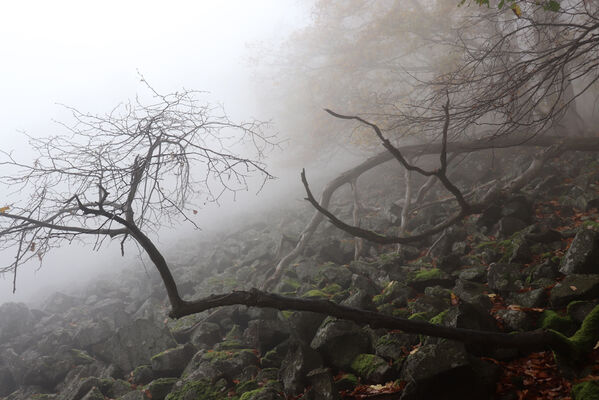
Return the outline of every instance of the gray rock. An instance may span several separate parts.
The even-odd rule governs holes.
[[[576,300],[591,300],[599,298],[599,275],[594,274],[590,275],[578,274],[572,274],[567,276],[552,289],[550,295],[550,302],[552,306],[557,307],[565,306],[570,302]]]
[[[5,303],[0,306],[0,343],[4,343],[21,335],[28,332],[35,324],[36,320],[34,315],[24,303]]]
[[[559,271],[565,275],[574,274],[584,274],[595,273],[599,274],[599,232],[587,229],[581,229],[576,235],[564,257],[562,258]]]
[[[336,400],[340,399],[338,392],[336,389],[334,380],[330,370],[325,368],[319,368],[309,372],[307,376],[311,389],[307,395],[316,400]]]
[[[322,360],[319,354],[306,344],[300,341],[295,341],[290,344],[288,352],[282,362],[280,371],[279,378],[283,384],[286,393],[292,395],[297,395],[303,392],[308,383],[307,376],[308,372],[322,366]]]
[[[163,400],[169,393],[174,385],[177,381],[177,378],[161,378],[148,383],[148,390],[151,396],[150,398],[153,400]]]
[[[358,274],[352,274],[351,286],[350,289],[353,290],[360,290],[367,293],[371,296],[376,295],[380,293],[382,289],[375,283],[370,279]]]
[[[475,266],[464,270],[459,273],[458,277],[462,280],[471,281],[481,283],[485,283],[487,279],[487,266]]]
[[[534,322],[528,314],[522,311],[518,310],[502,309],[503,310],[498,310],[497,315],[504,323],[506,328],[511,331],[525,331],[530,330],[534,328]]]
[[[12,392],[17,389],[17,385],[12,374],[10,370],[7,366],[0,366],[0,396],[6,396]]]
[[[249,322],[248,327],[244,332],[245,341],[249,344],[250,347],[255,348],[261,353],[263,353],[273,348],[288,338],[289,339],[290,331],[287,323],[281,321],[271,320],[261,320],[253,320]]]
[[[190,341],[195,347],[199,349],[204,348],[211,348],[215,344],[219,342],[222,338],[222,334],[220,326],[216,323],[210,322],[201,322],[193,331],[191,335]]]
[[[487,278],[489,288],[502,292],[520,291],[524,287],[521,269],[521,265],[517,264],[498,263],[494,263],[490,265]]]
[[[378,356],[390,359],[399,360],[406,354],[406,350],[417,344],[420,340],[418,335],[412,334],[390,332],[380,337],[375,343],[375,352]]]
[[[498,227],[499,233],[505,237],[510,236],[515,233],[525,228],[527,225],[525,222],[518,218],[510,216],[508,216],[500,219]]]
[[[105,341],[91,346],[93,354],[104,360],[108,360],[116,365],[124,372],[131,371],[135,366],[143,364],[149,364],[152,356],[167,349],[175,346],[175,342],[170,333],[166,327],[159,327],[151,321],[146,319],[133,320],[128,324],[118,329],[114,335]]]
[[[180,375],[196,352],[194,346],[188,343],[188,344],[177,346],[178,347],[168,349],[158,354],[154,355],[151,359],[151,366],[155,377],[175,377]]]
[[[492,302],[486,294],[489,288],[482,284],[465,280],[458,279],[454,288],[453,291],[458,298],[464,302],[484,310],[489,310],[492,306]]]
[[[358,354],[363,353],[370,353],[371,348],[370,337],[357,325],[350,321],[331,318],[326,318],[320,327],[311,343],[311,347],[319,352],[329,364],[341,369],[346,369],[350,367],[351,363]]]
[[[387,361],[377,355],[371,354],[359,354],[352,362],[351,367],[354,372],[366,382],[377,383],[383,383],[390,377],[391,367]]]
[[[376,307],[372,300],[372,296],[366,292],[362,290],[358,290],[351,295],[340,304],[359,309],[372,311],[376,311]]]
[[[52,294],[49,298],[45,300],[43,310],[49,313],[63,313],[71,308],[82,304],[83,300],[76,297],[64,294],[64,293],[57,292]]]
[[[520,293],[518,292],[511,292],[507,298],[509,303],[522,306],[531,308],[536,307],[542,307],[546,306],[548,298],[546,290],[543,288],[537,288],[529,291]]]

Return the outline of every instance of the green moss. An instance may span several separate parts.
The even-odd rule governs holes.
[[[351,364],[351,369],[355,372],[360,376],[366,378],[372,375],[385,361],[379,357],[373,354],[358,354],[354,359]]]
[[[428,314],[429,313],[423,312],[418,312],[420,313],[415,313],[411,315],[409,315],[411,316],[407,319],[412,320],[426,321],[429,319]]]
[[[592,229],[598,231],[599,231],[599,222],[592,220],[588,220],[583,222],[582,227],[588,229]]]
[[[287,320],[296,312],[288,310],[282,310],[284,311],[280,311],[280,313],[282,317],[284,320]]]
[[[226,350],[238,350],[245,347],[241,342],[241,341],[234,339],[230,339],[232,340],[226,340],[222,342],[221,342],[217,344],[219,345],[215,346],[219,351]]]
[[[239,400],[249,400],[256,395],[257,395],[266,390],[266,387],[262,387],[254,390],[248,391],[242,394]]]
[[[410,312],[408,309],[404,308],[397,308],[392,310],[392,316],[398,318],[407,318],[410,316]]]
[[[593,348],[599,340],[599,304],[586,316],[580,327],[570,338],[557,331],[551,330],[557,337],[558,339],[562,341],[563,347],[556,349],[561,360],[569,362],[575,362],[583,359],[585,355],[592,351]]]
[[[246,392],[252,391],[258,389],[259,387],[258,383],[254,380],[249,380],[241,383],[236,386],[235,391],[236,393],[240,395]]]
[[[73,357],[76,364],[88,364],[92,363],[96,360],[84,351],[77,349],[71,349],[70,352]]]
[[[319,298],[328,299],[329,295],[328,294],[319,289],[312,289],[302,295],[301,297],[306,298]]]
[[[226,335],[225,338],[228,340],[234,340],[239,339],[243,336],[243,332],[240,326],[238,325],[233,325],[233,326]]]
[[[338,284],[334,283],[328,285],[322,289],[322,292],[326,293],[327,295],[331,295],[339,292],[342,291],[342,287]]]
[[[549,329],[557,331],[563,334],[569,334],[573,332],[576,326],[575,322],[568,316],[562,316],[551,310],[545,310],[541,315],[539,322],[541,328],[545,329]]]
[[[599,400],[599,384],[595,381],[588,381],[580,383],[573,386],[571,392],[573,400]]]
[[[444,311],[443,311],[438,314],[429,320],[430,323],[439,325],[443,323],[445,317],[449,311],[449,309]]]
[[[283,280],[283,282],[284,284],[296,290],[301,286],[301,283],[295,279],[287,278]]]
[[[441,278],[445,275],[444,274],[440,269],[436,268],[431,268],[433,269],[423,270],[419,271],[414,277],[413,280],[424,280]]]

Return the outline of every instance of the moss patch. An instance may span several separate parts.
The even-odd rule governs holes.
[[[561,360],[572,362],[580,361],[591,351],[599,339],[599,304],[586,316],[580,327],[571,337],[567,337],[558,331],[552,330],[557,337],[564,342],[566,349],[562,349],[562,353],[558,353]]]
[[[545,310],[541,315],[539,322],[540,327],[544,329],[550,329],[559,332],[563,334],[568,335],[575,331],[576,325],[574,321],[568,316],[562,316],[551,310]]]
[[[438,314],[429,320],[430,323],[439,325],[443,323],[445,317],[449,311],[449,309],[444,311],[443,311]]]
[[[587,381],[574,385],[571,392],[573,400],[599,400],[599,384],[595,381]]]
[[[417,281],[433,279],[440,279],[446,276],[445,275],[440,269],[436,268],[426,270],[422,270],[415,274],[412,280],[417,280]]]
[[[352,361],[351,366],[352,370],[360,376],[364,378],[368,378],[374,373],[382,366],[386,366],[386,362],[381,358],[373,354],[360,354]]]

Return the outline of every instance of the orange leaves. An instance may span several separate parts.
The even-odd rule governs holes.
[[[451,305],[453,306],[457,306],[459,303],[459,298],[455,293],[451,292],[450,297],[451,295]]]
[[[10,206],[2,206],[4,207],[0,207],[0,213],[4,213],[10,209]]]
[[[569,399],[571,383],[565,380],[560,374],[551,352],[547,351],[545,352],[533,353],[525,357],[507,362],[503,362],[490,359],[486,359],[495,363],[502,367],[503,374],[496,388],[496,395],[500,396],[514,393],[519,400],[546,399]]]

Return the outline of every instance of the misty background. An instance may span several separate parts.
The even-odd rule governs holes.
[[[70,123],[71,114],[63,105],[73,107],[84,113],[104,114],[119,104],[149,92],[139,81],[142,75],[156,91],[166,94],[184,89],[206,91],[205,100],[223,105],[231,120],[271,120],[271,132],[279,129],[272,115],[261,115],[256,87],[255,49],[278,47],[290,33],[309,23],[311,1],[267,0],[254,1],[229,0],[216,2],[173,1],[168,4],[156,1],[101,2],[59,1],[52,2],[32,1],[5,4],[0,20],[0,49],[3,61],[0,65],[0,147],[23,161],[30,155],[26,135],[37,136],[65,133],[65,129],[57,122]],[[85,281],[99,272],[108,273],[116,269],[138,265],[137,250],[130,245],[125,258],[121,258],[117,243],[94,252],[91,245],[66,245],[48,254],[41,269],[33,263],[19,268],[16,294],[12,293],[12,274],[0,277],[0,302],[37,299],[69,283]],[[223,217],[234,221],[236,215],[264,204],[264,199],[282,192],[276,185],[286,181],[300,191],[299,170],[271,170],[280,180],[269,182],[258,196],[259,182],[254,182],[248,193],[234,200],[230,194],[222,199],[220,208],[213,204],[199,213],[197,222],[205,234],[222,225]],[[168,247],[194,233],[191,226],[164,229],[157,239],[157,245]],[[273,163],[266,159],[271,169],[285,157],[283,150],[292,145],[284,141],[281,148],[270,153]],[[4,266],[13,255],[0,252],[0,260]]]

